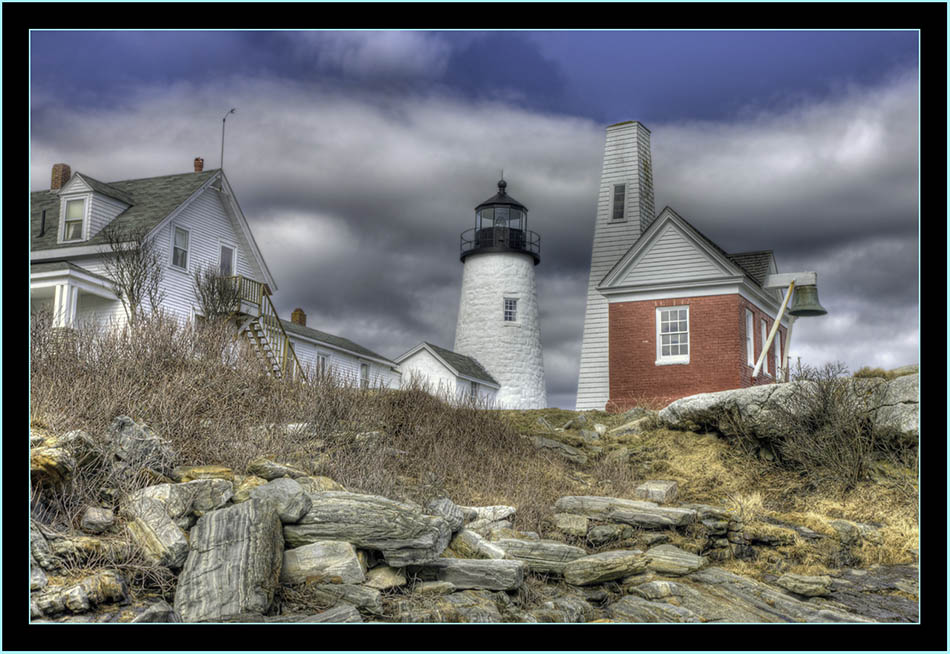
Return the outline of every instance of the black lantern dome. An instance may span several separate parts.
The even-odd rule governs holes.
[[[540,235],[527,229],[527,207],[506,193],[507,182],[503,179],[498,182],[498,192],[492,197],[475,207],[476,218],[475,227],[466,231],[461,234],[461,260],[472,254],[487,252],[514,252],[530,254],[533,258],[536,266],[540,260]]]

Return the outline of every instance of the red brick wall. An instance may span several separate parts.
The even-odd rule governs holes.
[[[609,304],[609,364],[610,398],[607,411],[620,412],[638,404],[663,404],[692,394],[732,389],[751,385],[751,367],[746,364],[745,327],[745,308],[753,309],[756,356],[761,350],[759,319],[765,315],[737,294],[617,303]],[[688,364],[656,365],[656,308],[662,306],[680,306],[689,305],[690,360]],[[760,372],[759,383],[766,383],[772,380]],[[769,356],[769,370],[774,369],[771,355]],[[780,328],[782,335],[784,344],[784,328]]]

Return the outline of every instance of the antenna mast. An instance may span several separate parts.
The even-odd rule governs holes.
[[[236,108],[231,108],[225,115],[222,120],[222,128],[221,147],[220,166],[219,166],[223,171],[224,140],[225,134],[225,126],[228,115],[236,113]]]

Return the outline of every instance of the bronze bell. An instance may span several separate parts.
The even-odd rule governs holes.
[[[820,304],[818,300],[817,285],[802,285],[804,286],[795,287],[792,306],[788,311],[790,315],[798,317],[805,316],[818,316],[827,314],[827,312]]]

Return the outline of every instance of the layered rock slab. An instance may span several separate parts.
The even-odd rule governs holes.
[[[230,616],[254,612],[265,614],[270,607],[280,574],[284,541],[279,517],[271,504],[254,499],[244,503],[208,513],[201,517],[190,533],[190,550],[178,582],[174,605],[176,611],[184,622],[197,622],[222,619]]]
[[[423,563],[437,558],[445,550],[451,537],[451,530],[444,518],[422,514],[410,505],[378,496],[358,494],[341,491],[310,493],[311,507],[298,523],[284,527],[284,535],[288,544],[297,547],[322,540],[337,540],[349,542],[356,546],[381,552],[387,564],[396,567]]]
[[[662,507],[653,502],[600,496],[567,496],[559,498],[555,505],[555,511],[585,516],[593,519],[624,523],[645,528],[662,528],[685,525],[695,521],[697,515],[695,510],[672,507]]]

